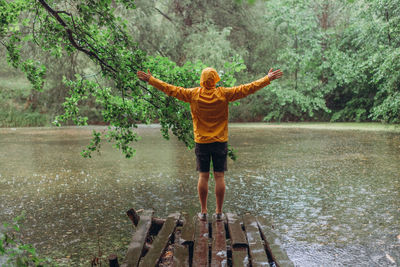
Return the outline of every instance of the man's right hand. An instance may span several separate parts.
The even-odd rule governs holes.
[[[137,71],[137,75],[139,79],[143,81],[148,82],[151,76],[152,76],[149,70],[148,69],[148,73],[146,73],[142,71]]]
[[[274,81],[273,80],[281,78],[283,76],[283,72],[280,69],[273,71],[273,68],[271,68],[268,73],[268,77],[270,81]]]

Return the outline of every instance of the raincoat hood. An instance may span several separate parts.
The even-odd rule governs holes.
[[[201,76],[200,83],[201,86],[205,88],[210,89],[215,88],[216,83],[221,80],[216,70],[213,68],[208,67],[208,68],[203,69]]]

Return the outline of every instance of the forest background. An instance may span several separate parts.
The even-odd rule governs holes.
[[[62,122],[66,124],[106,124],[121,129],[108,136],[115,141],[130,136],[125,142],[132,142],[132,133],[125,134],[124,130],[134,123],[147,122],[160,122],[166,136],[169,128],[184,142],[190,139],[184,136],[192,127],[185,122],[188,118],[188,107],[140,84],[135,75],[137,69],[149,69],[157,77],[184,87],[198,86],[201,69],[207,65],[216,68],[222,77],[221,85],[230,86],[250,82],[265,75],[271,67],[283,69],[285,77],[230,107],[230,121],[353,121],[357,122],[374,121],[396,124],[400,122],[400,0],[342,0],[206,1],[171,0],[103,1],[12,1],[0,0],[0,127],[41,126]],[[68,35],[68,27],[72,29],[71,40]],[[151,103],[153,109],[143,103]]]

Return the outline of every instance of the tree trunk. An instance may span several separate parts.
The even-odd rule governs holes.
[[[330,8],[330,4],[329,0],[325,0],[322,5],[321,8],[321,13],[316,17],[318,17],[320,26],[322,30],[323,34],[321,42],[321,57],[322,63],[326,62],[326,59],[325,54],[327,49],[328,43],[327,39],[325,35],[326,32],[330,26],[331,26],[329,22]],[[323,70],[321,73],[321,77],[320,79],[323,85],[327,84],[328,83],[328,79],[325,75]]]
[[[389,18],[389,14],[388,9],[385,9],[385,15],[386,21],[388,24],[388,34],[387,32],[389,47],[391,44],[391,38],[390,31]]]
[[[295,76],[295,90],[299,89],[298,88],[298,75],[299,65],[299,61],[300,60],[296,59],[296,63]],[[298,38],[296,33],[295,35],[295,41],[294,46],[296,53],[297,56],[298,54]]]

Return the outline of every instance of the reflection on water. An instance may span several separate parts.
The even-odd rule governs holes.
[[[227,190],[224,210],[234,212],[243,213],[248,211],[269,217],[272,221],[290,258],[299,266],[395,266],[400,263],[400,137],[399,133],[379,132],[296,129],[231,127],[230,132],[230,142],[238,151],[238,162],[229,161],[226,177]],[[0,129],[0,221],[7,221],[26,210],[23,241],[35,244],[42,254],[56,258],[58,263],[75,264],[86,263],[100,250],[105,255],[116,253],[122,257],[132,234],[131,224],[124,212],[130,208],[152,208],[158,216],[163,217],[175,211],[186,211],[194,215],[199,208],[196,185],[197,181],[194,152],[188,150],[176,140],[166,141],[161,138],[157,127],[138,128],[143,140],[136,144],[137,154],[133,159],[128,160],[105,143],[100,157],[96,155],[91,159],[84,159],[78,154],[88,142],[93,128]],[[209,199],[209,211],[215,210],[215,198],[211,192]]]

